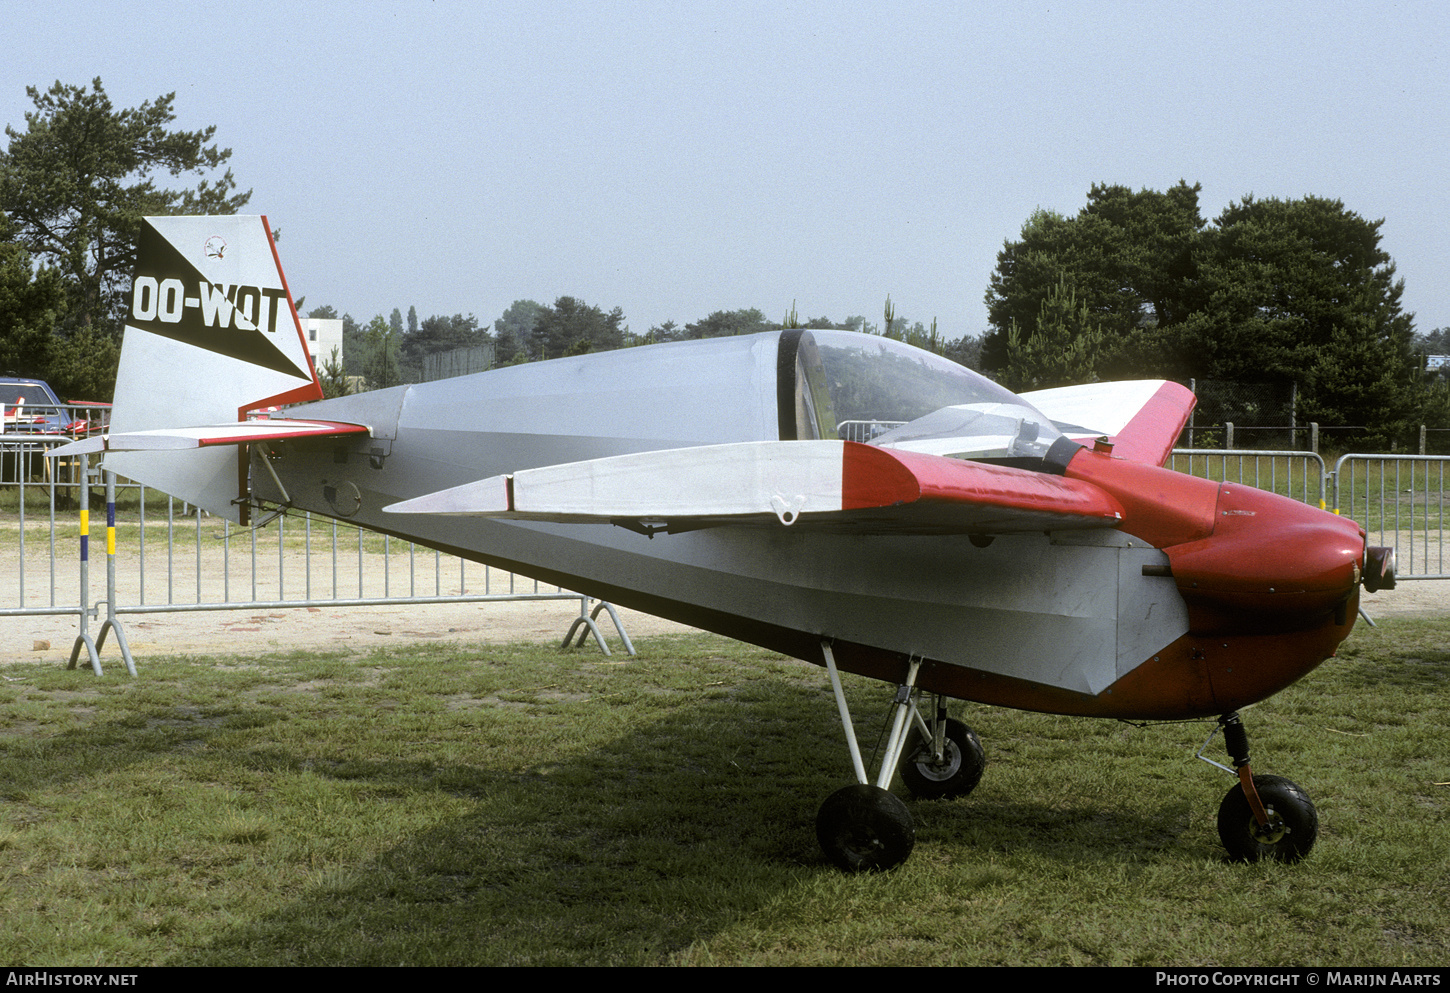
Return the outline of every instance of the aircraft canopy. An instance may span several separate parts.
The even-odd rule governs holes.
[[[1041,458],[1061,435],[1048,418],[1021,398],[983,376],[942,357],[887,338],[826,330],[803,330],[796,343],[793,384],[796,439],[848,439],[886,447],[964,458]],[[789,339],[782,340],[783,350],[789,347]]]

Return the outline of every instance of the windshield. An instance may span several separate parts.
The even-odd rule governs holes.
[[[836,438],[963,458],[1041,458],[1060,434],[1045,416],[1002,386],[947,359],[891,339],[843,331],[801,330],[795,355],[795,426],[797,438]]]

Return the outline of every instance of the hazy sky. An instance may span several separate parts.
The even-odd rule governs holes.
[[[278,247],[294,293],[362,319],[415,305],[420,316],[473,312],[487,326],[513,301],[573,295],[607,310],[619,305],[635,333],[670,319],[682,325],[715,311],[757,306],[774,319],[795,304],[801,317],[863,315],[878,323],[888,292],[900,316],[938,325],[949,338],[986,329],[984,295],[997,253],[1037,206],[1075,214],[1095,181],[1162,190],[1182,179],[1202,184],[1201,213],[1210,220],[1241,197],[1332,196],[1367,219],[1383,219],[1382,246],[1395,260],[1420,331],[1450,325],[1450,6],[1442,3],[894,3],[394,2],[87,2],[7,0],[0,23],[7,41],[0,69],[0,120],[23,129],[27,87],[101,79],[118,108],[175,91],[178,128],[214,125],[239,183],[283,236]]]

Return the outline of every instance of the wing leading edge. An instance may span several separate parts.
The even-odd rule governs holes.
[[[387,512],[473,516],[572,523],[609,522],[648,532],[734,524],[782,524],[813,528],[844,528],[871,533],[996,533],[1118,526],[1125,512],[1116,499],[1090,483],[1008,467],[838,441],[765,441],[664,450],[544,467],[491,477],[387,506]]]

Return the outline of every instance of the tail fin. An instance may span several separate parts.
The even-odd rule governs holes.
[[[119,433],[240,421],[254,408],[323,398],[265,216],[255,216],[145,217],[139,238],[110,430]],[[245,494],[245,456],[228,447],[184,452],[108,453],[105,467],[223,516],[240,521],[243,509],[235,502]]]

